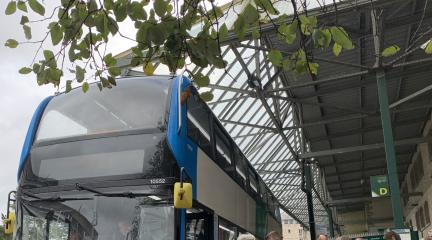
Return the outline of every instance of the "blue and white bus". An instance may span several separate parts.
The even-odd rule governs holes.
[[[32,119],[24,144],[18,171],[18,188],[16,194],[14,233],[16,239],[106,240],[119,239],[165,240],[182,239],[234,239],[243,234],[252,234],[258,239],[263,239],[266,233],[273,230],[281,232],[281,222],[278,202],[208,107],[200,98],[197,91],[186,77],[153,76],[149,77],[127,77],[119,79],[115,88],[99,91],[94,83],[86,94],[77,89],[45,99],[38,107]],[[173,184],[179,181],[180,169],[184,169],[185,180],[193,185],[193,207],[189,209],[176,209],[173,204]]]

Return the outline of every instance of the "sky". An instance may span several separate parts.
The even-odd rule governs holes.
[[[29,123],[36,108],[42,100],[46,97],[54,94],[58,90],[51,86],[38,86],[34,74],[24,75],[19,74],[18,70],[22,67],[30,65],[34,55],[39,45],[33,44],[21,45],[15,49],[11,49],[3,46],[7,39],[12,38],[20,41],[24,41],[24,34],[19,23],[22,14],[17,14],[6,16],[4,12],[7,0],[0,0],[0,104],[0,192],[0,213],[6,213],[7,195],[11,190],[15,190],[17,186],[17,170],[22,147]],[[111,40],[108,50],[115,54],[127,50],[128,46],[132,46],[131,42],[118,37]],[[32,30],[33,40],[38,40],[42,38],[46,32],[46,24],[41,24],[37,25],[32,25]],[[128,36],[134,37],[133,25],[126,22],[120,26]],[[40,19],[42,17],[30,14],[29,19]],[[46,13],[51,13],[50,5],[46,6]],[[51,1],[45,1],[47,5]]]

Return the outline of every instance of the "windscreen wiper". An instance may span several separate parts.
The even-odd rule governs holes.
[[[42,198],[31,200],[28,201],[33,202],[61,202],[72,201],[89,200],[93,200],[93,198],[81,198],[77,197],[73,198],[53,197],[48,197],[50,198]]]
[[[135,193],[131,192],[111,193],[107,193],[101,192],[89,187],[81,185],[82,184],[76,183],[75,185],[76,189],[80,191],[84,190],[96,194],[96,196],[113,197],[123,197],[127,198],[146,197],[158,195],[159,196],[164,196],[164,195],[152,193]]]
[[[29,193],[25,191],[20,191],[19,194],[22,194],[28,197],[35,198],[31,200],[27,200],[27,201],[32,202],[64,202],[69,201],[86,200],[93,200],[93,198],[81,198],[77,197],[69,198],[65,198],[57,196],[55,197],[42,198],[31,193]],[[19,195],[17,196],[21,197],[21,195]]]

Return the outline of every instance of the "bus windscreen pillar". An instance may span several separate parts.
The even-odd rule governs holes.
[[[381,117],[383,133],[387,167],[388,175],[388,180],[390,188],[391,199],[394,225],[395,228],[404,228],[403,215],[402,211],[399,184],[399,180],[397,171],[397,167],[395,150],[393,136],[391,122],[389,107],[387,89],[387,85],[385,76],[385,72],[383,70],[379,70],[376,74],[379,101]]]

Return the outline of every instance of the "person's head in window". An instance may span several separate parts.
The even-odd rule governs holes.
[[[246,233],[248,234],[240,234],[237,239],[238,240],[256,240],[256,239],[252,234]]]
[[[266,235],[265,240],[281,240],[281,235],[276,231],[272,231],[270,232]]]
[[[328,239],[326,235],[324,234],[320,234],[319,236],[318,234],[317,240],[327,240]]]
[[[389,231],[385,233],[384,238],[386,240],[401,240],[400,236],[398,235],[400,234],[398,234],[393,231]]]
[[[335,240],[349,240],[352,239],[346,236],[340,236]]]

